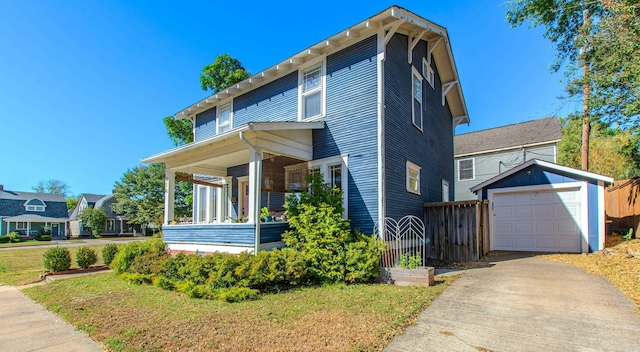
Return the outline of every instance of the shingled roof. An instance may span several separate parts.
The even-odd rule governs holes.
[[[548,142],[558,142],[561,138],[561,131],[556,117],[550,117],[494,128],[454,136],[454,142],[455,156],[459,156],[519,147]]]

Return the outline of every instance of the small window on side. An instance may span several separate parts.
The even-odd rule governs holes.
[[[408,192],[420,195],[420,172],[421,168],[415,164],[408,161],[406,163],[406,189]]]
[[[474,159],[472,158],[468,159],[466,159],[458,160],[458,180],[460,181],[471,180],[475,180]]]

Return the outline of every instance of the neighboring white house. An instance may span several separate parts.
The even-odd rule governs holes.
[[[455,201],[478,199],[476,195],[471,192],[470,188],[530,160],[535,159],[557,163],[557,145],[561,138],[561,132],[556,116],[540,119],[458,135],[454,136],[455,182]]]

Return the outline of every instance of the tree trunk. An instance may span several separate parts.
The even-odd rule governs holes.
[[[583,91],[584,92],[583,101],[583,128],[582,135],[581,158],[581,169],[585,171],[589,171],[589,144],[591,124],[589,113],[589,101],[590,89],[588,77],[588,65],[585,59],[583,70],[583,76],[585,80]],[[589,20],[589,10],[585,9],[583,13],[583,25],[587,25]]]

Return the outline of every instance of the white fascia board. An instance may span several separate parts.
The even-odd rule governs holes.
[[[310,122],[306,122],[253,122],[248,124],[248,129],[256,131],[290,130],[315,129],[320,129],[324,128],[325,124],[323,121]]]
[[[507,147],[494,149],[475,152],[454,155],[454,158],[458,158],[474,156],[493,153],[505,151],[514,150],[531,147],[541,146],[549,144],[553,144],[557,143],[561,141],[559,138],[558,140],[554,140],[536,143],[521,145]]]
[[[568,167],[536,159],[533,159],[529,161],[509,170],[502,173],[471,188],[470,191],[475,192],[501,179],[505,178],[526,168],[534,164],[558,171],[572,174],[605,182],[611,183],[613,182],[613,178],[593,173],[575,169]]]
[[[175,148],[141,159],[141,162],[147,164],[162,162],[166,160],[166,158],[179,153],[197,148],[214,142],[219,141],[238,135],[241,131],[245,131],[249,129],[248,125],[243,125],[239,127],[220,134],[219,134]]]

